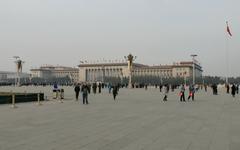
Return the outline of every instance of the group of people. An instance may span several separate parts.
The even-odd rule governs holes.
[[[80,91],[82,92],[82,96],[83,104],[89,104],[88,99],[88,95],[90,92],[90,87],[86,84],[81,84],[83,85],[78,84],[74,87],[76,102],[78,100]]]
[[[185,87],[184,85],[180,85],[180,93],[179,91],[180,100],[181,102],[185,102],[186,101],[185,98]],[[165,84],[163,88],[164,96],[163,101],[167,101],[169,90],[170,88],[168,84]],[[192,85],[190,85],[189,88],[189,92],[188,101],[191,97],[193,102],[194,100],[195,87]],[[161,86],[160,88],[160,93],[161,91]]]
[[[235,96],[235,95],[239,93],[239,85],[235,84],[230,85],[228,84],[226,85],[227,93],[229,94],[231,89],[231,94],[234,98]],[[198,89],[197,87],[194,87],[194,85],[189,85],[188,100],[192,99],[192,101],[194,101],[194,97],[195,93]],[[179,97],[180,95],[180,100],[181,102],[185,102],[186,101],[185,98],[185,87],[182,83],[182,85],[180,85],[179,90],[180,88]],[[163,86],[164,98],[163,96],[163,101],[167,101],[168,94],[169,92],[169,86],[170,85],[166,84]],[[218,93],[218,89],[217,84],[212,84],[211,86],[213,93],[213,95],[217,95]],[[207,91],[207,85],[204,85],[204,89],[206,93]],[[161,91],[161,85],[160,87],[160,93]]]
[[[235,95],[239,93],[239,85],[237,84],[232,83],[230,86],[230,84],[226,84],[225,86],[226,90],[226,93],[228,94],[232,93],[231,94],[234,98],[235,96]],[[217,85],[218,84],[214,84],[211,86],[213,91],[213,95],[217,95],[218,94]],[[231,92],[230,91],[231,89]]]
[[[83,104],[89,104],[88,99],[88,94],[90,94],[92,88],[93,93],[96,94],[98,88],[98,93],[101,93],[101,90],[106,87],[108,88],[109,95],[110,94],[112,94],[114,100],[116,100],[116,96],[118,95],[119,89],[123,86],[119,84],[115,84],[107,83],[109,84],[99,83],[93,83],[91,84],[83,83],[81,84],[76,84],[74,88],[76,101],[80,98],[79,97],[80,91],[82,94],[82,98]],[[173,91],[178,88],[179,90],[179,97],[180,102],[186,102],[185,98],[185,94],[186,88],[187,86],[182,84],[182,85],[175,86],[167,84],[163,85],[159,85],[160,92],[164,91],[163,92],[164,94],[163,101],[167,101],[168,100],[168,96],[170,89]],[[190,98],[193,102],[195,97],[195,92],[198,90],[199,86],[189,85],[188,88],[188,95],[187,99],[189,102]],[[231,93],[234,98],[236,93],[237,94],[238,94],[239,88],[239,86],[235,84],[232,84],[230,88],[230,85],[228,84],[226,85],[227,93],[230,93],[230,89],[231,89]],[[214,95],[217,95],[217,86],[218,85],[214,84],[212,85],[211,85],[213,92]],[[203,85],[201,88],[201,90],[204,86],[205,92],[207,92],[207,85]],[[56,89],[57,88],[56,86],[58,85],[54,84],[54,88]],[[147,85],[145,85],[145,90],[147,90]],[[159,87],[155,85],[156,88]]]
[[[89,104],[88,99],[88,93],[89,95],[91,91],[91,87],[95,95],[98,87],[98,92],[101,93],[101,89],[105,87],[106,86],[102,83],[93,83],[92,85],[90,84],[84,83],[82,84],[76,84],[74,88],[75,95],[76,101],[78,101],[80,92],[82,93],[82,96],[83,104]],[[117,97],[120,86],[119,84],[113,85],[109,84],[108,86],[109,92],[110,94],[112,90],[113,98],[115,101],[116,99],[116,95]]]
[[[235,84],[232,84],[231,86],[231,92],[232,96],[235,97],[235,94],[238,94],[239,90],[239,85]],[[226,86],[227,90],[227,94],[229,94],[230,92],[229,93],[230,89],[230,85],[228,83]]]

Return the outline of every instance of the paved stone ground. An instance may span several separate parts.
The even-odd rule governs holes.
[[[157,89],[149,89],[146,91],[143,89],[121,89],[116,101],[104,89],[102,94],[90,95],[89,99],[90,105],[83,105],[80,101],[76,102],[73,97],[73,87],[64,87],[66,100],[62,104],[55,100],[51,100],[44,102],[42,106],[36,106],[35,103],[25,103],[17,104],[18,108],[14,109],[10,108],[10,105],[0,105],[0,150],[240,150],[240,97],[233,98],[222,91],[216,96],[212,95],[210,90],[206,93],[200,90],[196,95],[196,101],[184,102],[179,102],[178,91],[169,94],[169,99],[166,103],[162,101],[163,96]],[[11,87],[0,87],[0,91],[31,91],[44,91],[50,100],[51,98],[51,87],[23,87],[17,88]]]

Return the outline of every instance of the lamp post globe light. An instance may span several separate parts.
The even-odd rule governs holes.
[[[193,55],[189,55],[192,57],[193,67],[192,65],[193,69],[193,73],[192,76],[193,74],[193,79],[192,84],[195,85],[195,57],[197,57],[197,55],[195,54],[191,54]]]
[[[124,56],[125,59],[128,63],[129,77],[129,79],[128,88],[132,88],[132,76],[133,62],[137,57],[132,55],[132,54],[127,55],[129,56]]]

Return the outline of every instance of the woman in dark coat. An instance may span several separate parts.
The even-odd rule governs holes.
[[[233,84],[231,88],[231,93],[233,97],[235,97],[236,89],[235,85]]]
[[[77,84],[74,89],[75,93],[75,96],[77,102],[79,96],[80,88],[79,84]]]
[[[113,92],[112,90],[113,93],[113,97],[115,101],[116,98],[117,93],[118,95],[118,88],[115,84],[115,86],[113,86]]]

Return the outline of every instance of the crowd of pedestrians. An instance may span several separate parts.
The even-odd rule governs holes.
[[[213,95],[217,95],[218,93],[218,86],[217,84],[207,85],[206,84],[202,85],[191,85],[193,84],[187,85],[183,84],[179,85],[173,85],[167,84],[161,85],[163,84],[158,85],[156,84],[152,86],[159,89],[162,94],[163,92],[163,101],[168,101],[168,98],[170,90],[173,92],[178,89],[179,90],[178,94],[180,103],[181,102],[186,102],[185,96],[186,92],[187,88],[188,89],[187,96],[187,100],[190,101],[190,100],[194,101],[195,99],[195,94],[199,89],[204,90],[206,93],[209,86],[210,88],[211,86]],[[112,94],[113,98],[113,100],[116,100],[120,88],[127,88],[128,86],[127,84],[123,85],[123,84],[100,83],[94,82],[96,83],[81,83],[75,84],[74,89],[76,102],[77,100],[78,102],[80,93],[81,93],[81,97],[83,105],[84,104],[89,104],[88,100],[88,96],[91,92],[91,89],[94,95],[102,92],[102,89],[106,88],[109,94]],[[229,94],[231,93],[232,97],[235,97],[236,93],[237,95],[239,91],[239,85],[237,84],[227,84],[225,85],[226,91],[226,93]],[[143,88],[147,91],[149,85],[145,84],[134,84],[133,83],[132,88]],[[56,88],[57,84],[53,84],[55,90]]]

